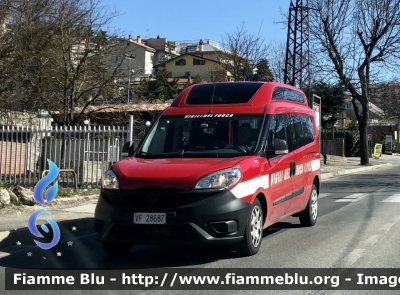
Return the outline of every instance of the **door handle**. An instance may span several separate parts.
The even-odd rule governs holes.
[[[294,161],[291,161],[290,164],[290,176],[294,175],[292,176],[294,176],[296,171],[296,165]]]

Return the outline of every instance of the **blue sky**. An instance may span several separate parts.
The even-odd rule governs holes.
[[[287,13],[291,0],[249,0],[245,1],[231,0],[210,0],[194,1],[182,0],[178,1],[172,0],[101,0],[102,4],[116,9],[120,15],[111,21],[112,26],[122,33],[119,35],[127,37],[130,33],[134,39],[139,35],[143,38],[154,38],[158,35],[171,41],[197,41],[201,39],[209,39],[221,42],[221,35],[234,32],[243,22],[249,34],[259,35],[265,39],[266,43],[274,41],[286,40],[287,28],[281,23],[275,23],[282,21],[282,12]]]

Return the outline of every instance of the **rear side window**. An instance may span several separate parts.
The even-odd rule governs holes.
[[[262,85],[262,83],[252,82],[247,83],[228,83],[206,84],[200,84],[193,87],[188,96],[186,100],[186,104],[211,104],[211,102],[214,104],[225,104],[246,103],[250,100]]]
[[[311,117],[303,115],[295,114],[287,114],[288,127],[287,125],[288,131],[288,141],[288,145],[289,151],[295,150],[310,143],[314,141],[314,126]]]
[[[299,92],[294,90],[281,87],[276,87],[278,88],[275,88],[272,96],[272,100],[285,100],[299,102],[304,103],[305,101],[304,96],[303,94]]]

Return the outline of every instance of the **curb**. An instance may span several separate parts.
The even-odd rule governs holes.
[[[81,195],[70,197],[61,197],[55,196],[57,197],[53,200],[56,201],[64,201],[64,202],[80,200],[85,199],[90,199],[88,200],[94,199],[99,197],[99,194],[93,194],[91,195]]]
[[[392,164],[390,163],[386,163],[384,164],[380,164],[371,166],[355,168],[353,169],[346,169],[333,172],[323,173],[321,173],[321,180],[327,179],[343,175],[351,174],[353,173],[366,171],[373,170],[386,167],[392,166]]]
[[[15,247],[17,244],[19,242],[23,245],[29,243],[29,245],[35,246],[34,240],[35,236],[30,232],[28,228],[18,229],[14,231],[6,231],[0,232],[0,249],[6,247],[14,245]],[[74,219],[62,221],[57,222],[61,232],[68,231],[72,232],[72,226],[76,227],[76,230],[82,231],[94,228],[94,218],[90,217],[86,218]]]

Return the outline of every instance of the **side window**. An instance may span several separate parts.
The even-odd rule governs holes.
[[[286,138],[285,119],[284,115],[274,115],[271,121],[268,132],[267,145],[266,149],[268,150],[266,151],[274,151],[274,145],[275,139],[280,139],[287,140]]]
[[[290,114],[287,114],[286,117],[286,125],[287,141],[289,153],[295,150],[296,148],[295,126],[294,123],[295,119],[294,115]]]
[[[304,133],[304,137],[305,145],[314,141],[314,127],[313,122],[311,117],[306,116],[302,116],[303,121],[302,121]]]
[[[275,88],[272,96],[272,100],[278,100],[276,99],[285,100],[299,102],[303,103],[305,102],[303,94],[297,91],[290,89],[280,87],[276,87],[278,88]]]
[[[285,93],[285,99],[292,101],[294,101],[304,103],[304,96],[299,92],[292,90],[286,90]]]
[[[272,96],[272,100],[283,99],[284,99],[285,89],[285,88],[284,88],[279,87],[275,88]]]
[[[295,150],[299,148],[303,145],[302,140],[302,136],[303,132],[304,132],[302,127],[301,116],[296,114],[292,114],[288,115],[290,119],[290,125],[292,132],[292,150]]]
[[[295,114],[289,114],[288,117],[289,123],[288,130],[291,130],[292,138],[292,150],[298,149],[307,144],[312,142],[314,139],[314,128],[313,123],[311,117],[303,115]],[[290,148],[289,146],[289,151],[291,151]]]

